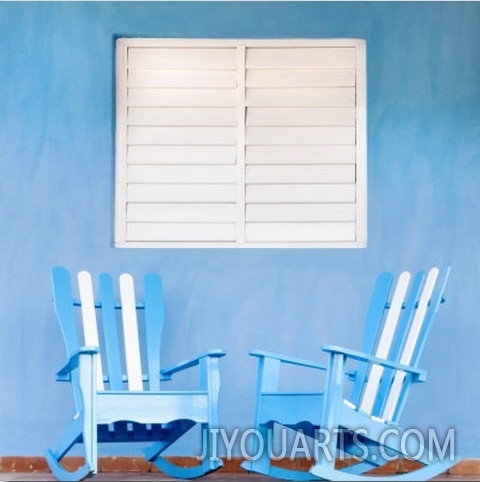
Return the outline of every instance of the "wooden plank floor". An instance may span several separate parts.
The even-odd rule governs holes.
[[[180,479],[169,477],[157,472],[152,472],[134,473],[130,472],[118,473],[111,472],[107,473],[99,473],[93,478],[88,480],[102,482],[108,481],[127,482],[146,482],[150,481],[167,482],[179,481]],[[244,473],[227,473],[217,472],[200,478],[196,480],[204,482],[231,482],[235,481],[254,482],[272,482],[274,479],[253,474]],[[51,473],[39,472],[33,472],[29,473],[0,473],[0,482],[18,481],[27,482],[52,481],[56,480]]]
[[[139,473],[127,472],[121,473],[109,472],[107,473],[100,473],[93,478],[88,480],[103,482],[107,481],[126,482],[146,482],[150,481],[167,482],[179,481],[175,479],[156,472],[147,472]],[[220,471],[203,477],[196,480],[208,482],[231,482],[235,481],[244,482],[262,482],[280,480],[254,474],[244,473],[223,473]],[[19,472],[0,473],[0,482],[23,481],[27,482],[54,481],[56,480],[51,473],[41,472],[31,472],[29,473]],[[435,481],[479,481],[479,475],[470,475],[472,476],[443,474],[433,479]],[[381,476],[378,481],[382,481]]]

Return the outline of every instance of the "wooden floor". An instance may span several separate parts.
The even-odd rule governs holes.
[[[163,482],[172,482],[181,480],[166,475],[140,457],[99,457],[99,473],[89,480],[93,482],[117,481],[144,482],[154,481]],[[0,457],[0,482],[21,482],[57,481],[50,471],[44,457]],[[224,461],[224,466],[217,471],[197,479],[200,482],[272,482],[281,480],[270,477],[267,477],[245,471],[240,466],[243,459],[235,459]],[[439,481],[480,481],[480,459],[469,459],[461,461],[447,472],[430,480]],[[383,470],[383,477],[400,472],[408,472],[418,468],[418,462],[403,459],[397,462],[393,462]],[[285,468],[293,468],[297,470],[308,470],[311,462],[305,463],[304,459],[298,459],[285,465]],[[64,459],[68,470],[74,470],[83,459],[73,457]],[[191,459],[177,457],[173,462],[180,466],[191,466]],[[370,481],[375,478],[382,482],[382,474],[374,478],[372,473]]]
[[[107,473],[100,473],[90,480],[93,482],[117,481],[118,482],[126,481],[133,482],[151,481],[166,482],[178,481],[179,479],[168,477],[160,473],[145,472],[141,473],[135,473],[129,472],[119,473],[109,472]],[[223,473],[220,471],[203,477],[197,480],[204,482],[231,482],[235,481],[244,482],[264,482],[268,481],[279,480],[253,474],[245,473]],[[14,472],[0,473],[0,482],[19,481],[26,482],[31,481],[35,482],[56,480],[51,473],[41,472],[31,472],[27,473]],[[479,475],[466,476],[443,474],[431,480],[438,481],[479,481]],[[378,481],[382,481],[381,476]]]

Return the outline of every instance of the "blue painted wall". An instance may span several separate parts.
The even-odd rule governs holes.
[[[480,457],[479,367],[480,314],[478,310],[480,266],[480,4],[471,2],[190,2],[78,2],[0,3],[0,368],[0,455],[37,455],[58,439],[73,409],[69,387],[54,383],[54,373],[66,359],[51,303],[49,276],[51,267],[60,263],[71,269],[141,273],[153,269],[164,276],[168,321],[164,359],[167,364],[209,347],[224,347],[229,353],[224,363],[220,415],[223,427],[249,427],[253,419],[255,362],[247,356],[248,349],[260,348],[321,360],[320,345],[331,342],[359,348],[365,311],[374,278],[382,269],[414,269],[449,260],[453,268],[447,296],[423,357],[423,367],[429,370],[430,382],[413,392],[404,416],[405,424],[420,428],[456,429],[457,452],[466,457]],[[112,248],[114,141],[114,41],[115,36],[292,38],[353,37],[367,39],[368,71],[368,127],[369,205],[368,248],[363,250],[122,250]]]

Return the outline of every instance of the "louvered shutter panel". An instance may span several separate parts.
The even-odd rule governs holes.
[[[356,201],[356,157],[355,153],[356,135],[355,48],[306,47],[288,48],[247,48],[246,81],[247,124],[246,133],[246,236],[247,242],[303,242],[307,243],[355,241]]]
[[[364,42],[352,40],[321,41],[197,40],[121,39],[118,44],[117,81],[116,246],[364,246],[366,241],[365,76]]]
[[[127,242],[234,242],[236,235],[236,105],[237,101],[236,72],[236,48],[149,47],[127,47],[126,158],[126,207],[125,238]]]

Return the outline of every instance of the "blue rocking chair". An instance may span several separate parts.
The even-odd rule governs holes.
[[[160,371],[160,354],[161,334],[164,320],[161,278],[155,274],[145,274],[143,288],[144,303],[136,304],[133,277],[123,273],[119,278],[120,304],[115,301],[114,284],[109,274],[101,274],[99,280],[99,301],[95,301],[91,275],[83,270],[78,275],[79,300],[73,295],[69,272],[58,266],[52,273],[54,303],[69,358],[68,362],[57,374],[57,381],[71,381],[76,412],[58,446],[53,450],[48,450],[46,457],[52,472],[59,480],[79,480],[97,474],[97,444],[101,442],[149,442],[144,451],[147,460],[169,475],[181,478],[195,478],[217,469],[223,464],[219,458],[209,456],[209,428],[218,427],[217,408],[220,380],[218,361],[225,353],[220,350],[208,351],[197,357]],[[180,467],[162,457],[162,452],[197,424],[202,427],[201,438],[207,455],[194,467]],[[160,390],[160,378],[167,382],[175,373],[199,365],[200,387],[193,391]],[[60,462],[73,446],[83,442],[85,454],[85,464],[74,471],[67,471]]]
[[[419,272],[413,278],[409,272],[402,272],[394,286],[393,274],[385,273],[379,275],[367,315],[364,341],[360,352],[333,346],[326,346],[322,349],[330,356],[327,366],[308,361],[260,351],[250,352],[259,360],[255,425],[259,435],[254,441],[253,458],[242,463],[243,469],[265,475],[290,480],[372,480],[380,471],[382,480],[424,480],[440,474],[459,461],[455,456],[446,457],[431,450],[421,440],[399,426],[399,420],[409,391],[413,383],[426,381],[426,373],[416,368],[428,334],[443,296],[450,269],[447,265],[441,269],[433,268],[427,273]],[[286,428],[302,435],[301,442],[313,442],[315,450],[309,470],[280,466],[266,448],[278,445],[279,431]],[[324,390],[305,392],[279,391],[280,368],[283,363],[325,372],[326,376]],[[406,473],[390,475],[385,464],[402,458],[413,459],[419,462],[416,469]]]

